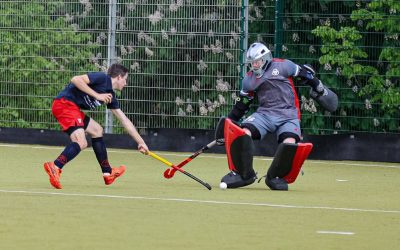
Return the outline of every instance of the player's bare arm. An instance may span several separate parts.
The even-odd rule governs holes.
[[[111,102],[112,98],[112,94],[108,93],[98,93],[89,87],[88,85],[90,82],[89,78],[87,74],[82,75],[75,76],[71,79],[71,83],[75,85],[78,89],[87,94],[95,98],[99,101],[101,101],[107,104]]]
[[[146,154],[148,154],[149,149],[143,139],[138,132],[136,128],[133,124],[120,109],[111,109],[112,112],[117,118],[130,136],[135,140],[138,145],[138,149],[141,153]]]

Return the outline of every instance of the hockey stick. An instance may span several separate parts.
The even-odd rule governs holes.
[[[198,182],[204,186],[209,190],[213,189],[211,187],[211,186],[207,183],[201,180],[195,176],[187,172],[180,168],[178,168],[170,162],[167,160],[159,156],[152,152],[147,152],[149,153],[147,154],[155,159],[160,161],[172,168],[177,170],[189,177]]]
[[[216,140],[215,140],[204,146],[199,150],[194,153],[176,166],[176,167],[180,169],[181,168],[199,155],[203,153],[205,151],[211,148],[216,145]],[[164,177],[168,179],[173,177],[175,173],[178,170],[175,168],[167,168],[164,173]]]

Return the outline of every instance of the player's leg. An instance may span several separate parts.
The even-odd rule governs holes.
[[[272,163],[267,172],[265,181],[268,187],[273,190],[288,190],[288,184],[293,183],[296,179],[300,171],[302,165],[304,161],[308,156],[312,148],[312,144],[308,143],[298,143],[300,140],[300,126],[298,120],[294,119],[284,123],[277,129],[278,142],[279,144]]]
[[[86,131],[91,137],[92,143],[92,147],[102,171],[104,180],[106,185],[113,183],[116,178],[122,175],[125,171],[125,165],[118,168],[112,168],[109,162],[108,157],[106,145],[103,139],[103,129],[99,123],[94,120],[90,118]]]
[[[226,118],[224,131],[225,145],[228,161],[228,166],[231,172],[226,175],[220,181],[226,183],[227,188],[236,188],[246,186],[252,184],[256,179],[256,174],[253,168],[253,142],[251,138],[244,130],[234,123],[228,118]]]
[[[91,136],[92,147],[96,156],[98,162],[102,170],[103,174],[111,174],[112,170],[108,160],[108,156],[106,147],[105,143],[103,139],[103,129],[100,124],[98,124],[95,120],[91,119],[90,120],[88,126],[85,131]]]
[[[55,100],[53,103],[52,110],[53,114],[63,128],[63,131],[69,134],[72,142],[66,146],[59,156],[52,162],[48,162],[44,163],[44,168],[48,174],[50,178],[50,182],[55,188],[60,189],[62,188],[60,181],[60,176],[63,168],[65,164],[73,159],[79,154],[81,150],[85,148],[87,144],[84,131],[84,123],[85,115],[76,105],[69,101],[62,99],[60,100]]]
[[[90,118],[84,115],[84,113],[80,111],[73,116],[80,118],[75,118],[75,122],[68,127],[65,132],[69,134],[71,141],[71,143],[66,146],[61,154],[57,158],[54,162],[57,167],[61,169],[69,162],[75,158],[79,154],[81,150],[85,149],[87,146],[87,142],[85,134],[85,129],[87,122]]]
[[[228,161],[228,165],[231,172],[224,176],[220,181],[226,183],[228,188],[234,188],[241,187],[252,184],[257,179],[256,174],[253,168],[253,139],[257,140],[262,138],[267,133],[265,128],[268,126],[264,123],[264,118],[261,114],[255,113],[245,120],[240,127],[228,119],[226,119],[224,127],[224,138]]]

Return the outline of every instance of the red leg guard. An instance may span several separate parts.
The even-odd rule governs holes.
[[[234,171],[246,179],[255,175],[253,168],[253,142],[250,136],[246,134],[244,130],[235,124],[228,118],[225,121],[224,131],[225,145],[228,161],[229,170]]]
[[[300,143],[296,144],[298,145],[295,156],[294,157],[291,170],[290,171],[287,175],[283,177],[287,182],[289,184],[294,182],[299,174],[299,173],[304,162],[307,158],[311,151],[313,147],[313,143]]]
[[[267,173],[266,177],[270,180],[277,177],[285,180],[288,184],[293,183],[296,179],[299,173],[304,162],[307,158],[311,151],[313,146],[311,143],[301,143],[295,144],[285,143],[281,143],[278,148],[275,154],[274,159]]]

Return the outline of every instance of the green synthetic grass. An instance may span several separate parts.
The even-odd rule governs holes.
[[[86,149],[73,161],[65,167],[61,180],[63,190],[52,189],[43,168],[43,162],[53,160],[61,151],[63,147],[52,147],[0,144],[0,249],[228,249],[397,249],[400,241],[400,164],[390,163],[316,161],[307,160],[304,166],[305,174],[289,187],[289,192],[270,191],[263,181],[244,188],[232,190],[220,190],[218,186],[220,178],[228,172],[225,156],[218,154],[203,154],[185,166],[188,171],[211,184],[213,188],[210,192],[201,185],[178,172],[172,179],[164,179],[162,174],[166,166],[150,157],[142,155],[133,150],[109,149],[109,160],[114,165],[126,164],[127,173],[110,186],[105,186],[93,152]],[[271,162],[270,158],[257,157],[254,161],[254,167],[261,177]],[[175,164],[185,159],[190,153],[157,152]]]

